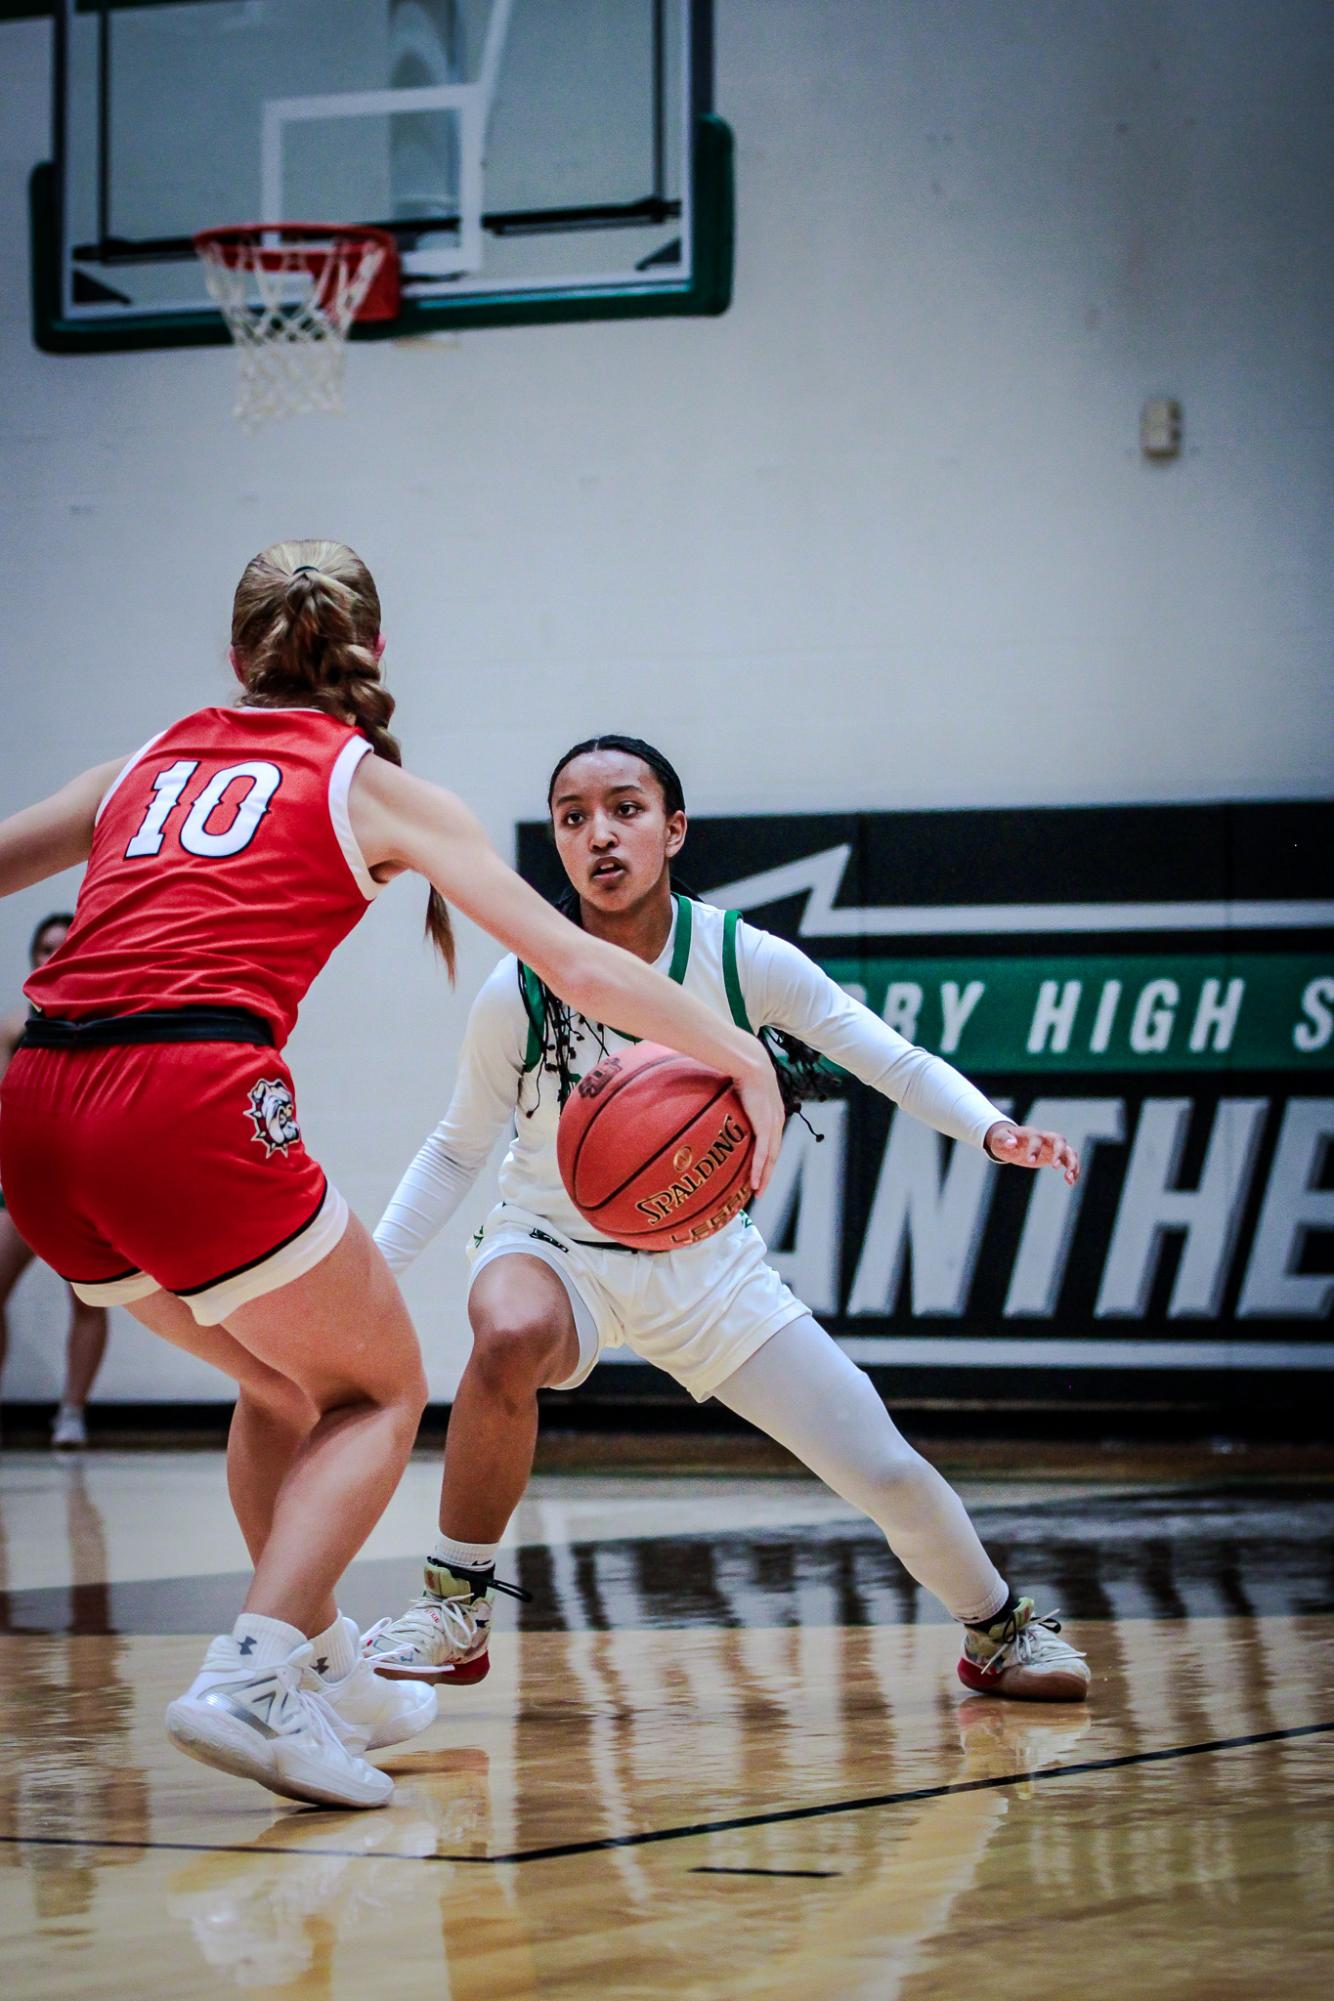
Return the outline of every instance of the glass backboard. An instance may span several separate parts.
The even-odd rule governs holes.
[[[532,320],[722,311],[730,299],[732,219],[731,134],[712,114],[712,0],[339,0],[58,0],[54,161],[35,170],[32,189],[35,331],[40,346],[57,351],[210,343],[228,337],[205,289],[191,240],[201,227],[283,221],[374,224],[391,230],[402,258],[403,308],[397,321],[356,331],[370,338]]]

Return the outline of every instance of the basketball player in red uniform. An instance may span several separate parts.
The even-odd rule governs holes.
[[[352,551],[332,541],[276,543],[247,565],[234,597],[231,658],[243,692],[237,707],[206,707],[171,725],[131,758],[100,766],[0,826],[0,893],[13,893],[81,861],[88,864],[68,940],[25,987],[35,1013],[0,1087],[0,1178],[20,1235],[91,1304],[120,1303],[159,1335],[227,1372],[240,1389],[228,1447],[228,1488],[256,1569],[234,1632],[215,1640],[192,1687],[167,1710],[168,1733],[183,1751],[291,1797],[355,1807],[385,1803],[393,1782],[359,1755],[427,1727],[434,1699],[388,1702],[358,1659],[356,1628],[337,1614],[334,1588],[398,1484],[426,1397],[418,1347],[406,1310],[380,1253],[304,1146],[283,1046],[310,982],[389,877],[411,868],[432,882],[427,926],[453,968],[447,897],[530,963],[573,1007],[674,1045],[734,1077],[756,1127],[760,1173],[771,1168],[782,1132],[779,1093],[755,1043],[640,963],[570,926],[502,863],[461,801],[403,772],[388,724],[394,704],[380,679],[380,605],[371,575]]]

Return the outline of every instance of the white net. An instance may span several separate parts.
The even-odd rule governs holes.
[[[237,353],[239,374],[235,415],[251,430],[276,417],[310,411],[341,412],[347,334],[388,253],[372,238],[353,235],[284,239],[281,228],[208,232],[196,240],[209,291],[227,322]]]

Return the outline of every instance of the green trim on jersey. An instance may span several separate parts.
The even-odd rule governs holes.
[[[542,1026],[544,1013],[538,976],[524,962],[519,963],[525,1009],[528,1025],[528,1038],[523,1064],[523,1073],[527,1074],[537,1067],[542,1053]]]
[[[537,1067],[542,1053],[542,1026],[544,1015],[540,981],[531,968],[520,962],[524,1001],[528,1024],[528,1038],[522,1073],[527,1074]],[[693,909],[689,899],[673,892],[676,909],[676,930],[673,953],[667,976],[674,984],[683,985],[690,957],[693,931]],[[613,1029],[620,1038],[636,1044],[641,1039]]]
[[[741,916],[740,910],[732,909],[725,912],[722,954],[722,960],[725,988],[734,1023],[749,1034],[754,1032],[747,1013],[742,992],[737,961],[736,932]]]
[[[691,949],[693,928],[693,908],[690,899],[674,893],[677,915],[677,927],[672,960],[668,972],[668,978],[678,985],[684,981]]]

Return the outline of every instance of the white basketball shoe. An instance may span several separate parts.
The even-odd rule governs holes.
[[[984,1631],[971,1627],[964,1627],[963,1651],[957,1667],[958,1679],[975,1693],[1036,1702],[1083,1702],[1087,1697],[1091,1673],[1084,1655],[1058,1636],[1061,1628],[1055,1612],[1037,1617],[1033,1600],[1026,1597]]]
[[[362,1759],[346,1740],[348,1727],[331,1706],[317,1676],[313,1688],[304,1681],[314,1653],[308,1642],[293,1649],[286,1659],[256,1670],[234,1637],[224,1634],[213,1641],[191,1688],[167,1707],[166,1722],[169,1736],[180,1750],[206,1764],[255,1781],[284,1797],[326,1805],[361,1808],[385,1805],[393,1795],[393,1780]]]
[[[302,1669],[301,1688],[321,1696],[334,1715],[345,1743],[355,1753],[378,1750],[411,1739],[430,1727],[437,1715],[436,1691],[418,1680],[388,1680],[376,1674],[369,1660],[360,1655],[361,1642],[355,1622],[345,1616],[341,1619],[356,1657],[354,1667],[340,1681],[321,1676],[313,1662]]]
[[[481,1681],[489,1671],[489,1643],[493,1594],[498,1591],[525,1601],[532,1595],[521,1588],[496,1580],[490,1568],[459,1571],[428,1561],[425,1573],[427,1588],[397,1620],[383,1619],[367,1631],[362,1642],[364,1652],[379,1677],[465,1685]]]

